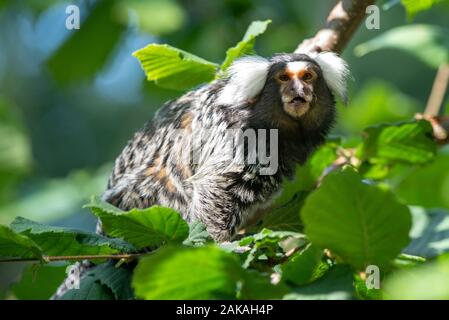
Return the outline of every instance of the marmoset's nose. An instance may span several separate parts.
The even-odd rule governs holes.
[[[302,98],[305,98],[305,94],[306,95],[304,91],[304,87],[299,83],[295,83],[290,89],[290,91],[291,95],[296,96],[298,96]]]

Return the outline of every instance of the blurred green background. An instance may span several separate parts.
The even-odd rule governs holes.
[[[224,59],[226,50],[240,40],[251,21],[269,19],[273,21],[265,34],[257,39],[256,50],[265,57],[278,52],[292,52],[304,38],[312,36],[324,23],[326,17],[336,0],[228,0],[220,1],[198,0],[106,0],[102,1],[0,0],[0,224],[7,224],[18,215],[44,223],[94,230],[95,221],[88,211],[81,208],[91,195],[102,193],[114,160],[132,134],[148,120],[163,102],[181,93],[159,88],[145,80],[145,76],[132,52],[150,43],[166,43],[218,63]],[[399,51],[384,50],[359,58],[353,54],[354,46],[372,38],[393,27],[410,23],[402,6],[396,5],[386,11],[381,11],[381,30],[368,30],[362,25],[343,55],[350,65],[353,79],[350,83],[350,105],[341,109],[336,133],[345,134],[357,133],[369,124],[409,119],[417,112],[423,111],[430,92],[436,71],[413,57]],[[416,16],[414,23],[425,23],[449,27],[449,6],[439,6]],[[79,5],[82,23],[80,30],[66,30],[66,7],[71,4]],[[13,265],[3,266],[0,278],[10,278],[5,268],[14,269]]]

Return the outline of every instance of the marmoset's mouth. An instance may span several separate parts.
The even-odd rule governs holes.
[[[300,96],[296,96],[290,100],[286,100],[289,102],[285,103],[284,104],[284,111],[289,115],[295,119],[297,119],[304,115],[304,114],[308,112],[311,106],[309,102],[308,102],[306,98]]]
[[[306,99],[300,96],[297,96],[293,98],[289,103],[296,104],[300,104],[308,102],[306,100]]]

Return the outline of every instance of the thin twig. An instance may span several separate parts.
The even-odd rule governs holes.
[[[438,115],[443,104],[445,96],[449,82],[449,65],[448,63],[440,65],[433,84],[432,90],[424,113],[425,116],[429,116],[433,117]]]
[[[128,260],[134,259],[146,255],[151,254],[151,252],[146,252],[144,253],[125,254],[105,255],[82,255],[60,256],[43,256],[43,260],[43,261],[47,262],[64,261],[78,261],[85,260],[106,259],[110,259],[119,260],[123,259]],[[37,258],[14,258],[10,259],[6,259],[0,260],[0,263],[7,262],[40,262],[41,260]]]

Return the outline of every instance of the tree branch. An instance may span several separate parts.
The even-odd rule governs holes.
[[[344,49],[350,40],[365,16],[367,6],[374,4],[377,0],[342,0],[337,3],[328,16],[325,27],[318,31],[318,33],[312,38],[304,40],[297,48],[295,52],[306,52],[315,51],[319,52],[324,51],[333,51],[339,53]]]

